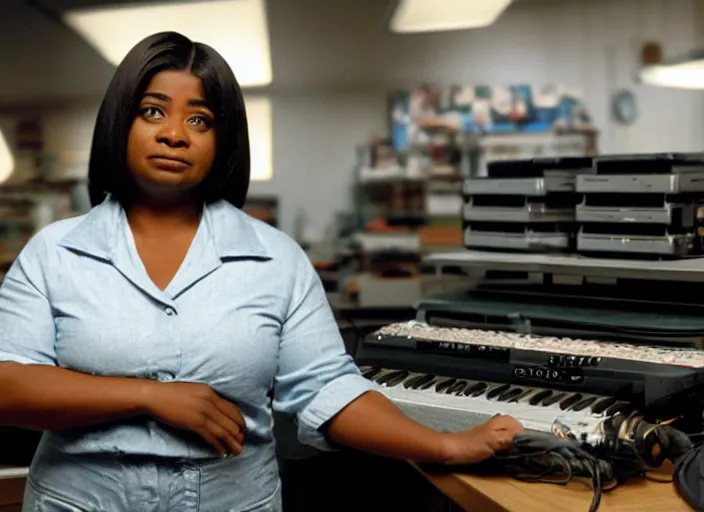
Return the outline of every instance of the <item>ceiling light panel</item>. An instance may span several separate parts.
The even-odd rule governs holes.
[[[253,181],[267,181],[272,179],[273,175],[273,147],[272,140],[273,136],[272,123],[272,108],[270,100],[264,97],[248,97],[244,97],[247,113],[248,127],[250,144],[251,172],[250,179]]]
[[[179,32],[193,40],[207,44],[219,52],[229,64],[243,87],[262,86],[272,83],[272,73],[265,0],[215,0],[217,1],[175,2],[159,4],[116,6],[86,10],[67,11],[64,15],[64,20],[111,64],[118,65],[131,48],[145,37],[158,32],[167,31]]]
[[[655,65],[644,68],[640,71],[640,78],[642,83],[654,86],[669,87],[689,89],[704,89],[704,57],[699,59],[670,64]]]
[[[11,175],[15,166],[15,161],[8,144],[1,130],[0,132],[0,183],[6,181]]]
[[[493,24],[512,2],[512,0],[399,0],[389,26],[394,33],[410,33],[458,30],[485,27]]]

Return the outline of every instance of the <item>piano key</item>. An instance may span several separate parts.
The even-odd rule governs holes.
[[[609,398],[604,398],[598,401],[592,406],[591,410],[593,414],[603,414],[605,411],[616,403],[616,399],[612,397],[607,397]]]
[[[483,394],[488,387],[487,383],[483,382],[477,382],[470,385],[461,393],[465,396],[477,397]]]
[[[487,392],[486,397],[486,398],[491,400],[492,399],[497,397],[502,393],[508,390],[511,386],[508,384],[503,384],[495,387]]]
[[[566,410],[576,403],[582,399],[582,395],[579,393],[575,393],[566,397],[565,399],[561,400],[559,406],[561,410]]]
[[[403,370],[393,370],[376,378],[375,381],[379,384],[384,384],[391,385],[389,381],[396,381],[400,376],[402,380],[408,376],[408,372]]]
[[[530,389],[524,389],[523,391],[512,398],[508,400],[509,403],[520,402],[523,400],[536,392],[536,390],[532,389],[528,388]]]
[[[434,379],[434,376],[430,374],[420,374],[412,376],[404,381],[403,386],[406,388],[417,389],[424,384]]]
[[[572,406],[569,410],[577,412],[581,411],[589,407],[597,400],[597,396],[591,396],[582,399]]]
[[[440,393],[456,382],[457,379],[453,378],[447,378],[442,380],[436,385],[435,390],[436,392]]]
[[[382,369],[377,367],[368,367],[364,369],[360,369],[362,376],[370,380],[371,380],[380,373],[382,372]]]
[[[426,390],[431,388],[436,384],[438,383],[439,379],[437,376],[433,376],[433,378],[425,383],[420,385],[419,390]]]
[[[550,390],[541,390],[531,396],[528,402],[531,406],[536,406],[542,401],[550,397],[554,393]]]
[[[617,403],[608,408],[605,414],[608,416],[613,416],[619,413],[626,415],[630,414],[632,411],[632,407],[630,404],[622,402],[617,402]]]
[[[524,392],[522,388],[513,387],[499,395],[497,400],[502,402],[511,401],[509,400],[518,396]]]
[[[566,397],[567,393],[561,392],[553,392],[553,394],[545,399],[541,404],[544,407],[549,407],[553,405],[561,400]]]
[[[458,394],[469,384],[468,381],[464,380],[460,380],[453,384],[447,389],[446,394]]]

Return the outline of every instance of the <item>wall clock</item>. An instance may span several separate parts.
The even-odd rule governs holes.
[[[622,124],[632,124],[638,118],[638,113],[637,102],[635,96],[631,91],[625,90],[620,90],[612,97],[612,113],[617,121]]]

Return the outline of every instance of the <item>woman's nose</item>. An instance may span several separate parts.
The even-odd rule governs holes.
[[[157,135],[157,141],[173,148],[186,147],[188,146],[188,138],[183,126],[182,123],[175,120],[171,121],[171,120],[164,123],[161,129]]]

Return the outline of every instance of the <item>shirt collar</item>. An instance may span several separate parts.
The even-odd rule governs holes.
[[[221,259],[244,258],[257,258],[270,259],[271,256],[262,242],[252,219],[243,212],[226,201],[222,200],[205,206],[204,211],[204,219],[207,224],[208,232],[218,255]],[[108,196],[104,201],[91,209],[77,226],[61,239],[60,246],[108,261],[113,261],[120,228],[123,224],[123,210],[120,203]]]

